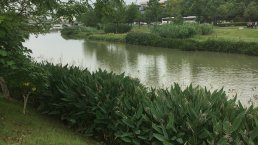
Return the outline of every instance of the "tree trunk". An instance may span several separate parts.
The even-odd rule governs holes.
[[[24,102],[23,109],[23,114],[25,115],[26,114],[26,110],[29,97],[30,93],[23,95]]]
[[[0,92],[2,92],[4,97],[8,99],[11,99],[9,91],[7,86],[3,77],[0,77],[0,85],[1,89]]]

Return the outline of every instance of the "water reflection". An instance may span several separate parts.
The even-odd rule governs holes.
[[[29,48],[33,50],[33,56],[40,60],[38,57],[41,56],[56,63],[67,63],[89,68],[89,70],[94,71],[100,68],[119,73],[125,72],[126,75],[140,79],[140,81],[149,86],[156,87],[168,87],[175,82],[184,87],[192,83],[195,85],[199,84],[213,90],[223,87],[231,97],[234,93],[238,93],[239,99],[246,104],[254,95],[258,94],[258,64],[257,66],[258,57],[253,57],[242,55],[218,53],[206,52],[186,52],[169,49],[137,46],[112,43],[95,41],[69,40],[65,40],[61,38],[59,33],[51,33],[44,36],[39,36],[39,38],[32,37],[24,44]]]

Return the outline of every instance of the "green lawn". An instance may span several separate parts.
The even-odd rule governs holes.
[[[197,35],[190,39],[192,39],[200,41],[204,41],[208,39],[220,39],[232,41],[239,41],[254,42],[258,42],[258,26],[257,29],[252,29],[244,27],[239,27],[241,26],[235,27],[215,27],[214,25],[214,31],[212,34],[208,35]],[[152,27],[142,26],[140,27],[134,26],[132,30],[134,32],[150,32],[150,28]],[[242,28],[244,29],[241,29]]]
[[[191,39],[200,40],[198,41],[203,41],[209,39],[220,39],[232,41],[239,41],[254,42],[258,42],[258,28],[256,29],[252,29],[244,27],[242,27],[244,29],[239,29],[240,27],[214,27],[214,31],[212,34],[208,35],[198,35]]]
[[[50,119],[39,114],[31,108],[28,109],[28,114],[24,116],[21,112],[22,108],[22,104],[18,102],[14,101],[8,101],[0,97],[0,145],[96,145],[101,144],[75,133],[71,130],[65,128],[60,122]]]

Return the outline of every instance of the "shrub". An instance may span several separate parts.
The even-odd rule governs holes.
[[[80,32],[79,28],[75,27],[65,27],[67,28],[63,28],[61,31],[62,36],[70,37],[79,33]]]
[[[125,33],[129,32],[132,28],[132,27],[126,24],[107,24],[106,26],[105,24],[104,32],[107,33]]]
[[[95,28],[91,27],[65,27],[67,28],[63,28],[61,31],[61,34],[63,38],[68,39],[80,39],[85,38],[90,35],[94,33],[99,33],[100,31]]]
[[[236,98],[228,101],[223,90],[211,92],[203,88],[190,86],[183,90],[175,83],[169,90],[165,89],[150,89],[143,86],[139,81],[123,75],[118,75],[101,70],[91,73],[87,70],[82,70],[76,67],[60,66],[55,66],[51,64],[41,64],[42,68],[49,72],[49,84],[41,92],[40,97],[36,104],[42,112],[59,118],[69,125],[84,133],[103,137],[110,144],[132,144],[136,145],[143,144],[164,144],[168,145],[175,144],[190,144],[194,145],[203,144],[253,144],[258,142],[257,132],[258,124],[257,108],[251,107],[247,108],[243,107],[241,103],[236,104]]]
[[[236,98],[228,100],[223,90],[218,90],[211,92],[203,88],[190,86],[185,89],[181,89],[178,84],[174,84],[170,89],[150,89],[141,84],[138,79],[133,79],[122,74],[119,75],[100,70],[92,73],[86,69],[82,70],[77,67],[72,67],[43,63],[31,65],[31,67],[40,68],[39,70],[43,70],[47,80],[43,84],[36,93],[37,97],[33,103],[42,113],[50,115],[60,119],[67,125],[84,134],[93,135],[100,137],[110,144],[131,144],[138,145],[161,144],[172,145],[187,144],[191,145],[208,144],[254,144],[258,142],[258,117],[257,113],[258,109],[251,106],[247,108],[243,107],[240,102],[236,103]],[[42,75],[35,75],[31,81],[35,81],[42,79]],[[212,44],[215,42],[210,41],[206,44]]]
[[[212,33],[213,32],[213,28],[212,25],[208,24],[200,24],[199,27],[201,30],[200,30],[202,35],[207,35]]]
[[[125,39],[126,39],[126,43],[131,44],[139,45],[152,46],[158,46],[161,38],[158,36],[154,34],[150,33],[134,32],[130,32],[132,33],[128,33]]]

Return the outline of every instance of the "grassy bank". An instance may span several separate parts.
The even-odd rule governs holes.
[[[194,36],[192,39],[200,41],[204,41],[209,39],[216,40],[236,41],[253,42],[257,42],[258,44],[258,29],[252,29],[244,27],[214,27],[214,31],[212,34],[203,36],[199,35]]]
[[[101,33],[92,33],[88,35],[83,35],[84,32],[81,32],[74,36],[80,35],[84,38],[87,38],[92,40],[96,40],[116,42],[124,42],[128,44],[141,45],[147,46],[162,47],[184,50],[185,51],[211,51],[218,52],[235,53],[251,55],[258,56],[258,29],[251,29],[244,27],[215,27],[214,25],[212,32],[207,33],[206,35],[202,35],[197,33],[193,36],[189,35],[190,38],[177,39],[177,35],[173,34],[177,31],[183,34],[182,37],[185,35],[188,36],[187,31],[190,31],[185,28],[177,29],[165,30],[168,28],[161,28],[161,30],[157,29],[155,30],[153,26],[149,27],[145,26],[140,27],[136,26],[128,33],[120,34],[107,33],[109,34]],[[168,38],[175,35],[175,38]],[[193,30],[197,28],[193,28]]]
[[[205,41],[200,41],[189,39],[178,39],[164,38],[154,34],[150,33],[143,33],[131,32],[133,33],[129,33],[126,37],[126,43],[129,44],[140,45],[158,47],[162,47],[166,48],[177,49],[187,51],[208,51],[221,52],[232,53],[245,54],[249,55],[258,56],[258,43],[253,42],[233,41],[229,41],[217,39],[209,39]]]
[[[23,115],[21,111],[22,109],[22,104],[18,102],[14,101],[8,101],[0,97],[0,145],[98,145],[98,143],[80,135],[74,133],[70,130],[65,128],[60,122],[51,120],[51,119],[44,117],[40,115],[30,108],[27,115]]]

